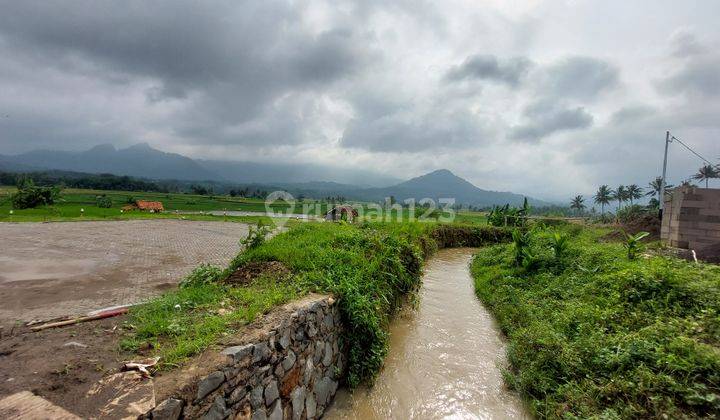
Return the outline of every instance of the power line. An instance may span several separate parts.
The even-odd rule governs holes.
[[[671,139],[676,141],[680,143],[682,145],[688,150],[695,155],[705,162],[711,165],[713,164],[707,159],[702,156],[696,152],[691,148],[679,139],[673,135],[672,134]]]

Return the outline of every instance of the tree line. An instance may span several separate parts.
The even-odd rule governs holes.
[[[592,198],[594,203],[601,206],[601,213],[604,214],[605,210],[605,206],[613,202],[618,202],[618,209],[622,208],[624,203],[629,202],[630,206],[634,206],[634,200],[638,200],[646,196],[652,197],[648,205],[649,208],[658,208],[661,197],[662,181],[662,177],[657,177],[648,184],[647,191],[635,184],[627,185],[629,186],[621,185],[614,189],[607,185],[601,185]],[[701,167],[696,174],[692,175],[689,179],[682,182],[681,186],[692,186],[690,178],[705,183],[705,188],[708,188],[710,179],[720,178],[720,165],[712,165],[708,164]],[[570,201],[570,208],[577,213],[582,213],[586,208],[584,195],[577,195]],[[675,186],[666,183],[665,188],[666,193]]]

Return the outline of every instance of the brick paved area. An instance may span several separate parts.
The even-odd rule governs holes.
[[[80,314],[107,306],[138,302],[175,286],[185,275],[202,262],[225,266],[239,251],[238,241],[247,235],[247,224],[227,222],[208,222],[165,220],[138,220],[110,222],[21,223],[0,223],[0,325],[7,325],[17,320],[45,319],[70,314]]]

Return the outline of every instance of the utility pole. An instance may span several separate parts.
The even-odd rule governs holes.
[[[664,206],[664,195],[666,184],[666,173],[667,167],[668,147],[671,141],[670,132],[666,130],[666,139],[665,144],[664,157],[662,177],[659,195],[659,199],[660,217],[662,219],[663,212]]]

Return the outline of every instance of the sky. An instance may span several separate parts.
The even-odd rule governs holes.
[[[146,142],[159,149],[198,158],[268,162],[312,163],[366,169],[404,179],[445,167],[484,189],[511,191],[551,200],[565,200],[576,194],[591,195],[600,184],[646,184],[661,172],[666,129],[715,164],[720,156],[720,1],[588,1],[584,0],[366,1],[113,1],[83,0],[59,2],[0,0],[0,154],[16,154],[35,149],[82,150],[108,142],[120,147]],[[696,172],[703,162],[676,143],[670,145],[668,177],[675,184]]]

